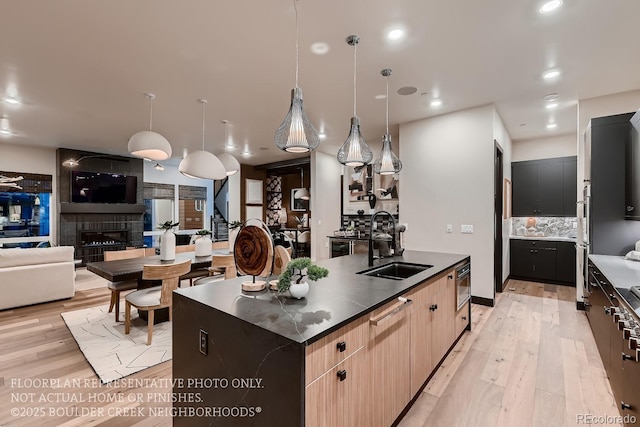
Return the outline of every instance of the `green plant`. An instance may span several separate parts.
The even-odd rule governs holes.
[[[200,235],[202,236],[206,235],[210,235],[212,234],[210,230],[204,229],[202,230],[200,230],[195,233],[196,235]]]
[[[158,229],[169,230],[179,225],[179,222],[174,223],[173,224],[171,220],[170,220],[158,225]]]
[[[234,221],[233,221],[228,224],[228,228],[231,230],[233,230],[242,226],[244,222],[236,220]]]
[[[310,280],[316,281],[320,279],[328,276],[329,272],[326,268],[320,267],[312,263],[311,259],[307,257],[302,257],[291,260],[279,277],[278,284],[278,292],[285,292],[290,289],[291,282],[295,280],[296,283],[301,283],[304,278],[308,276]]]

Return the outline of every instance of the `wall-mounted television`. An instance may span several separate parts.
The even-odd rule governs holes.
[[[135,204],[137,191],[137,177],[119,174],[94,172],[72,171],[71,196],[72,202],[77,203],[120,203]]]

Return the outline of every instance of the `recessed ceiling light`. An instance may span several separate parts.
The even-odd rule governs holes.
[[[553,109],[559,106],[558,105],[558,104],[554,102],[552,102],[545,105],[546,110],[547,109]]]
[[[551,93],[544,96],[544,100],[548,102],[555,101],[559,98],[559,95],[556,93]]]
[[[543,78],[546,80],[554,79],[555,78],[561,75],[559,70],[549,70],[543,74]]]
[[[397,92],[400,95],[409,95],[413,94],[417,92],[417,88],[415,87],[406,86],[398,89]]]
[[[10,104],[16,105],[21,104],[20,100],[17,99],[17,98],[10,96],[6,96],[8,97],[3,98],[4,101]]]
[[[540,13],[548,13],[553,11],[557,9],[563,4],[562,0],[550,0],[542,5],[539,10]]]
[[[430,106],[433,107],[438,107],[442,105],[442,100],[438,99],[434,99],[430,102]]]
[[[310,50],[315,54],[319,55],[323,55],[329,52],[330,48],[328,44],[324,42],[316,42],[312,44],[311,45]]]
[[[390,40],[399,40],[403,38],[404,36],[404,31],[400,29],[395,29],[388,32],[387,37]]]
[[[555,123],[548,123],[546,126],[547,129],[553,129],[557,127],[557,124]]]
[[[258,150],[265,151],[269,149],[270,148],[263,146],[262,146],[258,148],[260,149]]]
[[[321,139],[326,139],[327,136],[326,133],[319,133],[318,136]]]
[[[375,96],[375,99],[379,100],[386,99],[386,95],[384,94],[379,94]]]
[[[526,126],[526,123],[523,123],[519,124],[520,127],[522,127]]]

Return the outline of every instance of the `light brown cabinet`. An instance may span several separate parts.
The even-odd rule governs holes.
[[[410,378],[410,318],[408,309],[412,304],[412,300],[404,301],[395,300],[376,310],[371,314],[369,322],[369,332],[368,353],[370,361],[371,387],[372,396],[371,403],[371,409],[372,417],[370,426],[389,427],[411,399]]]
[[[367,318],[363,317],[319,340],[307,347],[305,359],[305,426],[330,427],[347,427],[363,425],[369,425],[369,387],[370,375],[366,348]]]

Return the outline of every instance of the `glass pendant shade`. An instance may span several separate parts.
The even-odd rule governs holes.
[[[214,155],[208,151],[198,150],[187,155],[180,163],[178,170],[184,175],[193,178],[221,180],[227,177],[227,173],[225,168],[221,161]]]
[[[383,144],[381,152],[373,164],[374,172],[383,175],[389,175],[397,173],[402,169],[402,164],[398,157],[396,156],[391,147],[391,138],[389,134],[383,135]]]
[[[240,170],[240,165],[238,161],[235,157],[230,154],[225,152],[217,156],[222,163],[226,171],[226,175],[229,176],[233,175]]]
[[[351,127],[349,135],[346,140],[340,148],[337,154],[337,158],[340,163],[347,166],[361,166],[370,163],[373,158],[373,153],[362,136],[360,130],[359,121],[359,117],[351,117]]]
[[[171,145],[165,137],[153,131],[142,131],[132,135],[128,142],[128,149],[129,153],[135,156],[157,161],[165,160],[171,157],[172,151]]]
[[[320,141],[318,133],[309,120],[303,108],[303,97],[302,90],[296,87],[292,90],[291,97],[291,105],[287,115],[283,122],[277,130],[274,138],[276,146],[282,150],[293,153],[302,153],[314,150],[319,146]]]

